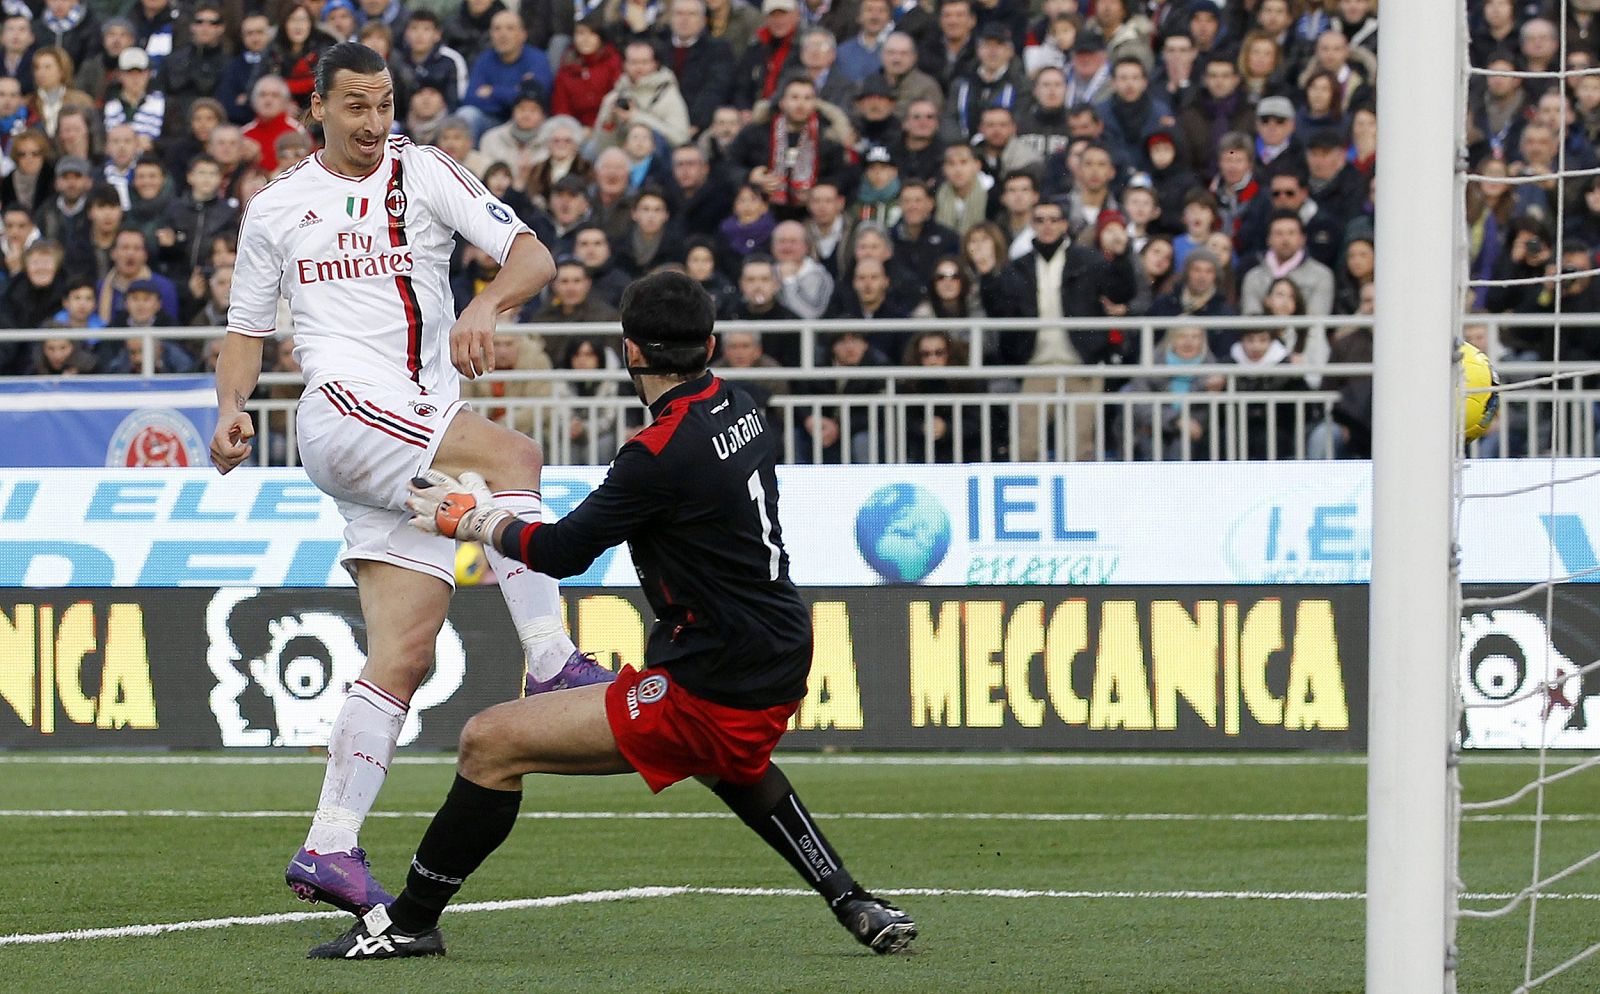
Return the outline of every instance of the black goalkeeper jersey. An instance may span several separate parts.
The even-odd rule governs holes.
[[[809,611],[789,577],[789,560],[782,543],[775,465],[778,440],[750,395],[708,373],[671,389],[650,406],[656,420],[621,448],[601,485],[559,523],[513,523],[500,537],[501,551],[556,579],[583,573],[604,550],[627,541],[642,587],[657,617],[646,646],[646,666],[665,666],[679,684],[702,698],[731,707],[762,709],[804,697],[813,648]]]

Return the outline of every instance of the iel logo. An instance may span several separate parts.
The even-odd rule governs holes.
[[[858,549],[866,562],[887,583],[917,583],[926,578],[945,558],[951,542],[951,527],[948,513],[939,498],[921,485],[901,482],[886,485],[874,491],[858,509],[855,522],[855,533]]]
[[[512,217],[509,211],[499,204],[491,202],[485,205],[489,215],[502,224],[508,224],[512,223]]]

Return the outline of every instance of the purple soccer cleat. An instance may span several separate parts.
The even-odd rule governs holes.
[[[298,898],[309,903],[323,902],[358,916],[364,915],[376,905],[392,903],[393,898],[372,876],[364,849],[357,847],[346,853],[317,854],[302,847],[285,870],[285,880]]]
[[[593,655],[575,650],[560,670],[548,680],[538,682],[530,672],[525,678],[525,697],[538,694],[591,685],[609,683],[616,679],[615,673],[599,664]]]

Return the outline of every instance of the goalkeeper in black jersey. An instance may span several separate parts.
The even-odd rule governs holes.
[[[463,731],[455,783],[416,851],[403,892],[389,905],[378,905],[343,935],[310,951],[311,958],[372,959],[444,953],[439,914],[473,871],[506,839],[517,817],[523,775],[639,773],[654,792],[692,776],[709,786],[742,820],[791,863],[857,938],[878,953],[901,952],[918,934],[910,916],[858,886],[770,756],[805,692],[813,645],[809,611],[791,581],[778,515],[775,437],[752,398],[705,370],[713,348],[714,304],[696,281],[680,273],[660,272],[633,283],[623,301],[622,320],[629,373],[655,420],[620,449],[603,484],[559,523],[525,523],[496,506],[481,479],[434,476],[413,485],[414,525],[465,541],[482,541],[554,578],[580,574],[605,550],[626,540],[656,618],[641,671],[625,667],[614,682],[523,698],[483,711]]]

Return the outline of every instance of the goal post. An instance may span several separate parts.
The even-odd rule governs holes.
[[[1459,629],[1452,559],[1456,425],[1454,344],[1462,297],[1455,233],[1461,202],[1456,170],[1462,115],[1458,97],[1465,55],[1464,5],[1433,0],[1385,0],[1379,8],[1378,171],[1376,217],[1376,321],[1374,337],[1373,485],[1366,905],[1366,994],[1446,994],[1454,989],[1450,949],[1454,902],[1453,811],[1447,770],[1454,731],[1448,663],[1459,655]]]

